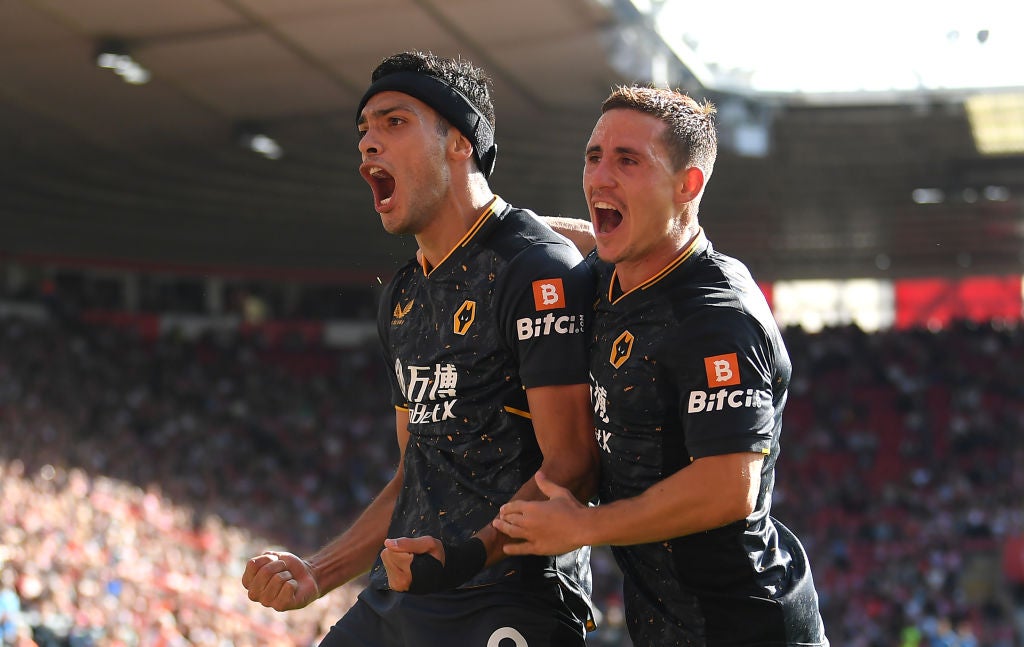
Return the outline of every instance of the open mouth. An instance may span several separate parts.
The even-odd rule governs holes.
[[[389,207],[394,194],[396,185],[394,177],[382,168],[375,166],[370,166],[364,171],[364,175],[371,187],[378,210]]]
[[[595,232],[600,233],[609,233],[615,230],[622,222],[622,216],[621,212],[609,203],[601,201],[593,202],[594,224]]]

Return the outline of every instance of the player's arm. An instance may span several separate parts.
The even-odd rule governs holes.
[[[527,389],[527,396],[538,443],[543,453],[543,461],[540,470],[550,481],[566,490],[577,503],[587,501],[595,495],[598,481],[598,449],[593,430],[593,422],[589,384],[538,387]],[[482,529],[477,534],[487,548],[487,566],[507,556],[504,547],[511,539],[492,524]],[[542,501],[547,498],[538,485],[535,477],[528,480],[510,500],[514,501]]]
[[[580,545],[627,545],[661,541],[717,528],[748,518],[757,507],[764,456],[769,451],[774,425],[774,408],[761,406],[732,407],[694,413],[689,411],[688,394],[715,387],[707,371],[707,358],[730,355],[733,373],[746,379],[736,387],[770,393],[772,381],[772,351],[760,326],[745,314],[734,311],[708,309],[703,317],[687,321],[693,333],[692,346],[706,350],[695,356],[666,353],[661,364],[677,378],[680,415],[687,417],[687,448],[697,458],[636,496],[585,509],[552,485],[546,490],[548,503],[511,502],[502,507],[497,527],[523,543],[508,544],[507,554],[543,553],[555,554]]]
[[[560,216],[541,216],[541,220],[556,232],[570,240],[585,257],[595,248],[596,241],[590,220]]]
[[[370,569],[380,551],[386,536],[397,498],[403,484],[402,466],[408,438],[408,410],[396,409],[396,430],[400,451],[399,466],[394,476],[357,519],[352,526],[308,559],[302,559],[290,553],[269,551],[248,561],[243,577],[243,584],[249,592],[249,599],[280,611],[301,608]]]
[[[514,501],[504,505],[494,526],[518,541],[504,547],[505,554],[560,554],[585,545],[629,545],[655,542],[714,529],[746,518],[754,511],[760,484],[760,471],[763,457],[760,453],[742,452],[698,458],[689,465],[650,487],[640,495],[593,507],[585,507],[569,492],[541,476],[538,480],[548,500],[543,502]]]
[[[695,459],[691,464],[652,486],[638,496],[608,504],[602,513],[592,520],[599,526],[592,532],[601,539],[599,543],[617,545],[655,542],[718,528],[746,518],[754,511],[759,491],[763,453],[743,452],[711,456]]]

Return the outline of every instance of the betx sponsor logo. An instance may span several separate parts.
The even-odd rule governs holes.
[[[454,399],[435,404],[416,403],[409,411],[409,420],[410,424],[415,424],[435,422],[440,422],[446,420],[453,419],[457,416],[452,411],[458,399]]]

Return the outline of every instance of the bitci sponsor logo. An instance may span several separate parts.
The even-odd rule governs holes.
[[[519,340],[527,340],[532,338],[554,334],[564,335],[580,333],[584,332],[584,314],[556,316],[551,312],[541,317],[531,317],[521,318],[516,321],[517,335]]]
[[[716,411],[720,411],[724,409],[757,408],[771,404],[771,394],[766,390],[749,389],[726,389],[710,393],[705,391],[695,390],[690,392],[687,409],[687,413],[698,413]]]
[[[551,278],[534,281],[532,285],[535,307],[537,311],[543,311],[561,308],[565,307],[563,283],[561,278]]]

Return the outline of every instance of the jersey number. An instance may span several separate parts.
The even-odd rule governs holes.
[[[511,627],[502,627],[493,632],[487,643],[487,647],[508,647],[502,644],[502,640],[509,639],[512,641],[512,647],[528,647],[528,643],[524,636],[518,631]]]

